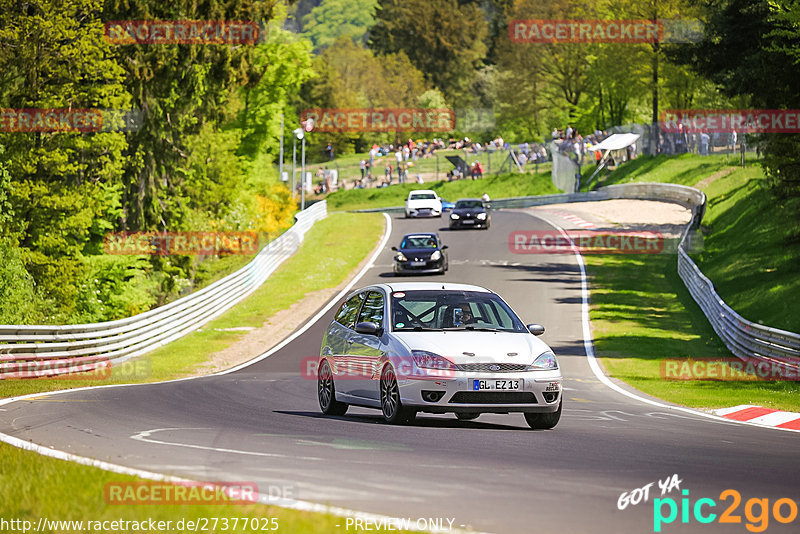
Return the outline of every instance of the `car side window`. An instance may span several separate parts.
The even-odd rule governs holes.
[[[352,297],[343,303],[336,315],[335,320],[347,328],[353,329],[355,324],[356,317],[367,292],[363,292]]]
[[[359,316],[357,323],[364,322],[372,322],[378,325],[378,327],[383,327],[384,307],[384,298],[381,292],[375,291],[371,291],[365,302],[362,310]]]

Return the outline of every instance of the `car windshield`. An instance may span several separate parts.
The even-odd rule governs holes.
[[[410,197],[411,200],[427,200],[434,199],[436,198],[435,194],[431,193],[420,193],[418,194],[412,194]]]
[[[400,248],[403,249],[433,249],[437,248],[437,243],[435,237],[428,235],[420,235],[416,236],[406,236],[401,243]]]
[[[526,333],[527,329],[506,303],[497,294],[474,291],[446,291],[417,290],[413,291],[396,291],[392,293],[391,306],[392,331],[494,331]]]
[[[455,207],[464,209],[475,208],[481,208],[484,206],[480,200],[461,200],[457,202]]]

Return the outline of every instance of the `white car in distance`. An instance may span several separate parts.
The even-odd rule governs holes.
[[[443,212],[441,200],[435,192],[431,190],[415,190],[410,192],[405,204],[405,215],[407,218],[412,217],[441,217]]]

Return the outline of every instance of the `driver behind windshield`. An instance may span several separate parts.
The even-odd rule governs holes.
[[[466,303],[462,303],[453,309],[453,326],[459,326],[463,324],[472,324],[476,322],[471,312],[470,306]]]

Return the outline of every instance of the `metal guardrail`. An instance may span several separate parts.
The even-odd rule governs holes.
[[[297,250],[306,233],[316,222],[327,216],[327,203],[322,201],[297,214],[295,224],[283,234],[264,247],[251,262],[239,270],[204,288],[168,304],[128,318],[99,323],[57,326],[41,325],[0,325],[0,379],[60,375],[108,367],[145,353],[186,335],[224,312],[251,294],[289,257]]]
[[[678,273],[693,298],[698,304],[716,332],[731,352],[744,361],[752,359],[790,368],[796,372],[800,367],[800,334],[758,324],[743,318],[724,302],[717,293],[712,282],[705,276],[688,254],[693,248],[693,241],[706,209],[706,195],[699,190],[684,185],[656,183],[635,183],[606,186],[587,193],[569,193],[491,200],[491,207],[497,209],[524,208],[543,205],[618,199],[633,199],[666,201],[680,204],[692,210],[692,218],[681,237],[677,250],[677,263]],[[393,207],[367,211],[399,212],[403,208]]]

